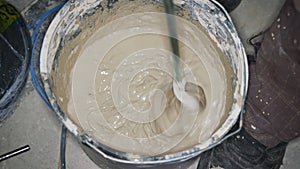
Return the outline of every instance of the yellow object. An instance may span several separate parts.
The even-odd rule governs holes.
[[[2,33],[16,20],[21,17],[21,15],[13,6],[6,2],[0,1],[0,33]]]

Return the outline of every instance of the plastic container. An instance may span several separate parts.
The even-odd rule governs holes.
[[[31,52],[31,41],[29,33],[24,20],[19,12],[10,4],[5,1],[0,1],[0,123],[10,115],[14,107],[14,103],[25,83],[27,78]]]
[[[58,13],[52,22],[47,32],[42,46],[40,62],[40,74],[47,96],[51,103],[56,114],[68,129],[78,140],[89,157],[102,168],[110,168],[114,169],[123,168],[170,168],[174,169],[179,168],[185,168],[190,165],[194,158],[204,151],[212,148],[230,136],[229,131],[235,125],[242,113],[246,94],[248,86],[248,67],[246,55],[242,44],[238,36],[234,26],[229,16],[223,7],[217,1],[211,0],[201,0],[187,1],[186,4],[193,10],[192,18],[197,19],[201,25],[205,28],[210,37],[227,57],[236,76],[234,80],[234,87],[233,92],[235,101],[232,105],[227,117],[224,122],[211,136],[208,140],[189,149],[179,152],[171,154],[155,156],[140,156],[118,151],[104,145],[91,138],[88,133],[84,133],[66,114],[59,105],[53,92],[51,72],[54,70],[55,62],[67,40],[81,33],[80,29],[74,31],[77,22],[83,18],[92,16],[96,11],[105,8],[111,8],[111,4],[106,6],[102,6],[101,0],[92,0],[88,1],[78,0],[73,1],[69,1]]]

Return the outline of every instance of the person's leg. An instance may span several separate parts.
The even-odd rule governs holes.
[[[279,169],[285,152],[286,144],[282,143],[277,146],[273,148],[268,148],[260,143],[252,137],[243,129],[240,133],[228,139],[218,146],[213,149],[206,152],[200,155],[200,161],[199,159],[198,169],[208,169],[216,167],[220,167],[226,169]]]
[[[256,60],[250,64],[250,73],[249,90],[245,108],[244,129],[237,135],[227,140],[220,145],[211,150],[200,155],[200,159],[198,169],[207,169],[215,167],[221,167],[227,169],[278,169],[282,162],[286,147],[286,143],[299,136],[300,132],[300,43],[300,36],[299,32],[300,28],[300,13],[296,8],[293,0],[287,0],[278,17],[273,24],[265,34],[265,37],[257,54]]]

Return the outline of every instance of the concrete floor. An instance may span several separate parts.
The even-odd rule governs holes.
[[[59,152],[61,125],[58,121],[55,114],[49,110],[45,104],[41,100],[37,94],[33,89],[31,83],[28,83],[25,90],[19,100],[19,104],[12,116],[1,126],[0,135],[0,153],[7,152],[27,144],[31,147],[30,151],[24,154],[0,163],[0,169],[53,169],[58,168]],[[70,135],[68,135],[67,142],[67,167],[70,169],[82,169],[86,168],[93,169],[99,169],[86,155],[82,150],[76,140]]]
[[[54,113],[50,111],[47,107],[41,100],[37,94],[33,89],[32,85],[29,79],[18,101],[18,105],[12,115],[0,128],[0,154],[7,152],[27,144],[31,146],[31,150],[24,154],[0,163],[0,169],[53,169],[58,168],[59,154],[59,146],[61,126]],[[67,140],[67,169],[100,169],[86,156],[73,136],[68,135]],[[299,168],[300,164],[299,160],[300,154],[300,139],[297,139],[289,144],[284,160],[284,164],[281,169],[294,169]],[[32,3],[35,0],[8,0],[19,9],[22,10],[27,9],[28,5]],[[195,169],[197,165],[193,165],[189,169]]]

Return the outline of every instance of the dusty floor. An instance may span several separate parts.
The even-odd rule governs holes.
[[[58,168],[59,148],[60,135],[61,125],[58,121],[54,113],[53,114],[41,100],[33,88],[29,78],[25,88],[18,101],[18,105],[15,111],[12,115],[6,122],[2,124],[0,131],[0,154],[4,153],[27,144],[31,146],[31,150],[24,154],[0,163],[0,169],[54,169]],[[75,139],[70,135],[68,135],[67,142],[67,169],[98,169],[98,167],[86,156]],[[299,168],[300,164],[299,158],[300,156],[300,139],[297,139],[290,143],[287,149],[287,152],[284,158],[284,164],[282,169],[294,169]],[[12,3],[19,9],[22,10],[27,9],[25,8],[35,0],[8,0]],[[195,164],[189,168],[192,169],[196,169]]]

